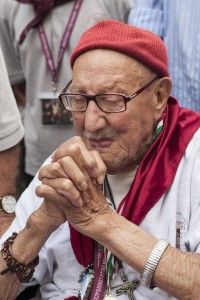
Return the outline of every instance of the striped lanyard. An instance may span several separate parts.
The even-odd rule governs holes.
[[[48,68],[51,73],[53,90],[56,91],[56,86],[58,82],[58,77],[57,73],[62,61],[66,48],[68,45],[70,37],[76,21],[78,14],[80,10],[81,6],[83,0],[76,0],[74,5],[68,22],[65,29],[60,45],[57,61],[57,66],[54,62],[52,52],[48,42],[47,37],[45,33],[43,25],[40,25],[38,28],[39,35],[42,47],[43,52],[45,57]]]

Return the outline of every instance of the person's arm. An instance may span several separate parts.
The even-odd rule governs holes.
[[[6,195],[11,195],[15,197],[16,199],[17,195],[17,178],[19,166],[19,163],[20,145],[18,144],[13,147],[3,151],[0,151],[0,164],[1,168],[0,177],[0,197],[2,197]],[[6,213],[2,210],[0,210],[0,238],[2,235],[6,230],[9,226],[11,222],[14,218],[14,214],[8,214]]]
[[[21,231],[16,238],[12,246],[12,256],[18,261],[26,265],[33,261],[52,232],[54,232],[60,225],[66,221],[66,211],[70,214],[72,214],[75,207],[77,207],[80,215],[80,202],[79,192],[71,188],[68,196],[66,192],[64,196],[62,196],[53,190],[55,189],[50,188],[46,195],[49,200],[45,199],[39,209],[30,215],[24,230]],[[15,299],[20,290],[21,284],[15,274],[9,272],[4,275],[0,276],[0,299],[10,300]],[[105,172],[105,167],[100,160],[98,167],[96,165],[97,153],[93,153],[94,156],[88,155],[88,168],[91,174],[93,170],[93,178],[97,176],[99,172],[94,171],[95,167],[102,171],[98,181],[103,181],[102,177]],[[85,177],[73,168],[70,169],[77,179],[77,185],[80,191],[84,191],[87,187],[87,183],[83,182]],[[66,178],[66,174],[58,163],[50,164],[53,169],[52,173],[53,178]],[[7,265],[0,254],[0,272],[6,269]],[[102,210],[104,210],[108,205],[102,197]],[[41,190],[45,188],[42,184],[39,189]],[[47,168],[44,167],[42,169],[44,173]],[[85,154],[87,157],[87,152],[85,148]],[[87,214],[84,220],[87,221]],[[101,203],[99,203],[99,208],[101,207]],[[48,174],[46,174],[47,178]]]
[[[164,19],[163,0],[132,0],[133,4],[133,7],[130,12],[128,20],[128,24],[136,26],[153,32],[163,38],[165,29],[164,26]]]
[[[35,260],[41,248],[44,244],[52,232],[56,230],[59,226],[61,224],[67,220],[63,217],[62,212],[58,214],[55,206],[51,211],[51,204],[48,204],[48,209],[43,203],[40,208],[30,215],[24,229],[20,231],[13,243],[11,250],[13,256],[17,261],[26,265]],[[18,294],[20,290],[22,283],[18,279],[15,273],[8,272],[5,274],[0,276],[0,299],[9,300],[14,300]],[[7,267],[7,265],[3,259],[0,252],[0,272],[4,271]]]
[[[113,215],[109,215],[109,219],[104,218],[103,216],[101,220],[94,219],[93,229],[89,231],[90,236],[102,244],[116,256],[142,274],[146,263],[153,249],[158,241],[157,239],[145,232],[139,227],[128,221],[114,212]],[[165,291],[178,299],[199,299],[200,275],[200,258],[199,254],[184,252],[175,248],[168,246],[161,258],[158,264],[153,277],[153,285]]]

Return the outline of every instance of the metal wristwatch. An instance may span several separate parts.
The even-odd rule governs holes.
[[[0,198],[0,210],[2,210],[8,214],[13,214],[15,211],[16,204],[17,202],[14,196],[10,195],[5,195],[4,197]]]

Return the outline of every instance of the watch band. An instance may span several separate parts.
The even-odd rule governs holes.
[[[147,288],[151,288],[151,284],[153,276],[154,273],[161,257],[168,246],[170,244],[164,240],[159,240],[152,251],[146,264],[144,268],[144,270],[140,280],[140,285],[143,286]]]

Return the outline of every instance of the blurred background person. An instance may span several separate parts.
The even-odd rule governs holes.
[[[104,19],[113,19],[122,21],[127,23],[127,19],[131,8],[131,0],[78,0],[74,1],[66,0],[57,0],[52,1],[46,0],[0,0],[0,38],[11,84],[19,104],[25,107],[23,114],[25,131],[25,170],[26,186],[27,186],[43,162],[56,148],[60,144],[74,135],[71,116],[70,114],[62,116],[62,111],[60,114],[60,121],[56,120],[49,123],[45,121],[46,113],[43,109],[45,103],[51,100],[52,104],[57,100],[57,94],[71,78],[71,73],[69,61],[70,56],[80,37],[83,32],[95,23]]]
[[[170,76],[173,83],[173,88],[172,95],[180,101],[181,106],[200,112],[200,29],[200,20],[199,16],[200,10],[200,1],[194,0],[189,1],[185,0],[132,0],[133,7],[129,17],[128,23],[151,31],[160,36],[164,41],[166,45],[168,53]]]
[[[23,139],[24,131],[20,114],[16,104],[12,90],[10,86],[8,77],[2,53],[0,47],[0,168],[1,166],[0,178],[0,237],[7,228],[14,217],[16,199],[18,195],[17,182],[20,152],[20,146],[19,142]]]

